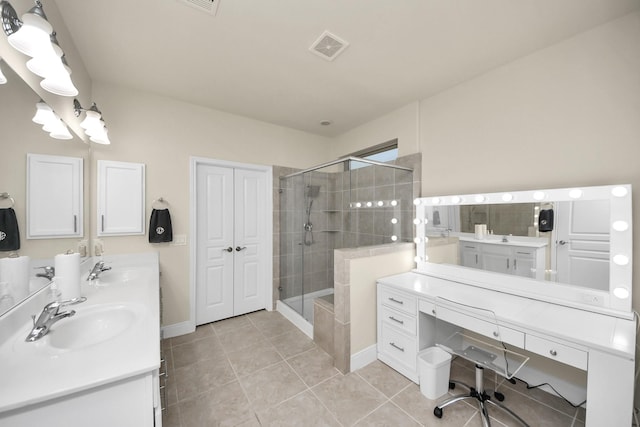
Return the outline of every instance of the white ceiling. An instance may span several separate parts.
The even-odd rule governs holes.
[[[418,99],[427,97],[489,70],[639,8],[640,0],[245,0],[220,0],[217,14],[212,16],[176,0],[57,0],[57,4],[92,79],[138,89],[288,127],[328,136],[337,135]],[[327,29],[351,45],[332,62],[326,61],[307,49]],[[331,126],[320,126],[321,120],[331,120]]]

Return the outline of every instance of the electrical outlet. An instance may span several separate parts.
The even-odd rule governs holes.
[[[184,234],[178,234],[173,236],[173,240],[170,245],[175,246],[183,246],[187,244],[187,236]]]

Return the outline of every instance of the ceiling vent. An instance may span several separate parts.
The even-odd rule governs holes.
[[[181,2],[212,15],[216,14],[220,0],[180,0]]]
[[[338,55],[348,47],[349,43],[343,40],[327,31],[325,31],[309,48],[310,51],[327,60],[330,61],[334,60]]]

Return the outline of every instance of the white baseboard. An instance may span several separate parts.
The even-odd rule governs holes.
[[[188,321],[169,325],[162,327],[162,338],[170,338],[191,333],[195,331],[195,325]]]
[[[378,345],[374,344],[350,356],[350,371],[352,372],[361,368],[377,360],[377,346]]]
[[[276,310],[282,314],[285,318],[293,323],[293,324],[310,338],[313,339],[313,326],[309,323],[301,316],[296,312],[284,303],[278,300],[276,304]]]

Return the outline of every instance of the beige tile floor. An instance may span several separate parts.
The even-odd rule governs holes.
[[[478,411],[474,404],[460,403],[445,409],[443,419],[434,418],[433,409],[437,402],[425,398],[416,385],[379,361],[344,376],[333,367],[331,358],[311,340],[277,312],[260,311],[253,313],[201,326],[192,334],[164,340],[162,346],[168,363],[169,383],[167,390],[167,406],[163,419],[164,427],[228,426],[482,426]],[[560,399],[539,390],[528,390],[521,384],[509,385],[501,389],[506,396],[505,403],[533,426],[584,426],[584,411],[575,409]],[[470,384],[474,382],[473,367],[456,359],[452,366],[452,377]],[[496,410],[490,411],[493,426],[500,427],[515,425],[513,421]],[[487,387],[494,383],[487,376]],[[462,390],[452,390],[453,395]]]

